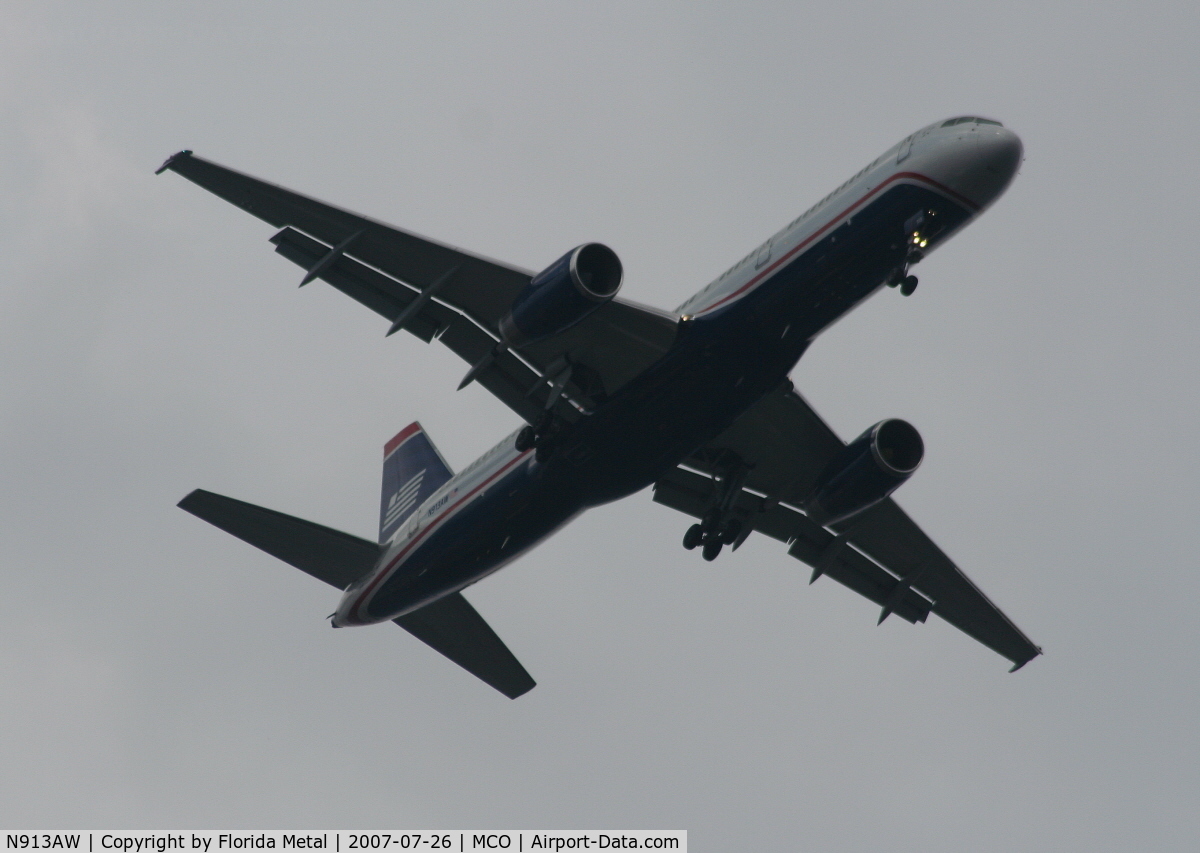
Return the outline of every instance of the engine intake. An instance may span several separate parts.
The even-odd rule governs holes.
[[[501,320],[499,326],[505,342],[515,347],[551,336],[572,327],[615,296],[622,282],[623,270],[620,260],[610,248],[598,243],[588,243],[575,248],[533,278],[526,287],[515,299],[509,311]]]
[[[848,445],[833,459],[818,478],[812,491],[801,507],[817,524],[828,525],[851,518],[883,500],[908,479],[922,461],[924,448],[922,439],[915,428],[903,420],[889,419],[877,423]]]

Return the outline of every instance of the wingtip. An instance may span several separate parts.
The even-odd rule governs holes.
[[[500,691],[512,701],[529,692],[536,686],[536,682],[530,679],[527,686],[523,685],[515,688],[507,689],[503,689]]]
[[[180,160],[192,156],[193,152],[186,149],[175,153],[166,159],[160,167],[155,172],[155,176],[169,169]]]
[[[194,489],[181,499],[176,505],[178,507],[190,512],[190,506],[194,504],[197,499],[203,494],[203,490],[199,489]]]
[[[1019,670],[1035,658],[1044,654],[1043,650],[1039,647],[1035,647],[1036,653],[1029,658],[1013,665],[1008,672],[1013,673]]]

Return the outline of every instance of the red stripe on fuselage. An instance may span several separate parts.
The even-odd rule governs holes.
[[[522,453],[498,470],[455,503],[451,505],[434,521],[427,526],[386,566],[380,571],[372,582],[365,588],[351,608],[350,613],[357,617],[363,604],[381,582],[390,575],[404,557],[443,520],[477,493],[534,451],[530,450]]]
[[[979,210],[979,205],[932,179],[918,173],[908,172],[901,172],[893,175],[834,217],[827,223],[749,281],[733,292],[728,294],[713,304],[693,311],[693,315],[709,311],[741,295],[753,286],[759,283],[802,250],[806,248],[844,218],[856,210],[891,184],[902,179],[922,181],[974,211]]]

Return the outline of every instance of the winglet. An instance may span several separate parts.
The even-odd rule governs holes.
[[[192,156],[193,152],[190,150],[182,150],[168,157],[163,163],[155,172],[156,176],[169,169],[179,160],[188,157]]]

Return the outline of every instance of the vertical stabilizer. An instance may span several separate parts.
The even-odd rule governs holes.
[[[386,444],[384,451],[379,536],[380,543],[390,540],[400,526],[424,501],[454,475],[418,422],[414,422],[401,431]]]

